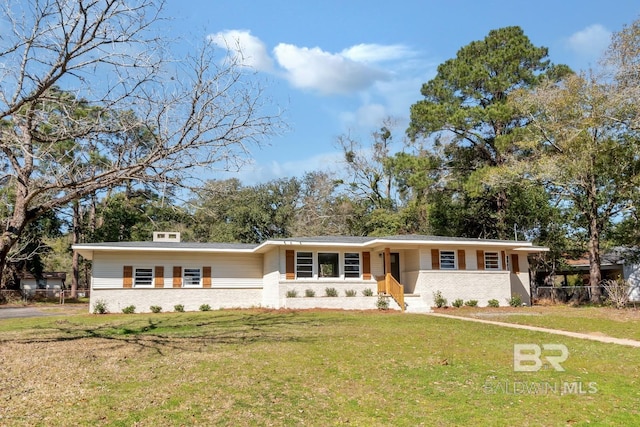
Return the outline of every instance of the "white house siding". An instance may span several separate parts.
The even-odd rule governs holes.
[[[95,252],[93,260],[92,289],[90,300],[91,307],[100,298],[113,305],[119,300],[119,305],[127,306],[132,304],[148,310],[150,305],[160,305],[165,310],[173,310],[174,304],[183,304],[187,310],[196,309],[202,304],[209,304],[212,308],[227,307],[247,307],[262,305],[263,269],[262,254],[223,254],[175,252],[171,253],[159,252],[117,252]],[[123,289],[123,268],[126,264],[135,268],[147,268],[164,267],[164,289],[150,288],[141,288]],[[194,268],[211,267],[211,289],[193,288],[173,288],[173,266],[185,268]],[[123,290],[124,294],[115,290]]]
[[[305,296],[305,291],[309,289],[315,292],[315,297],[325,297],[327,288],[336,288],[339,297],[345,297],[345,290],[355,290],[358,296],[363,296],[362,292],[366,289],[370,289],[375,295],[377,291],[377,283],[374,279],[368,280],[351,279],[343,280],[320,279],[314,280],[309,279],[301,280],[285,280],[280,283],[285,290],[282,302],[282,307],[289,307],[289,303],[292,298],[286,298],[286,292],[291,291],[296,291],[298,298]]]
[[[486,306],[489,299],[497,299],[501,305],[505,305],[511,296],[510,273],[505,271],[483,271],[423,270],[419,273],[414,292],[421,295],[425,303],[434,306],[433,297],[434,292],[440,291],[443,297],[450,303],[459,298],[465,300],[477,300],[479,306]]]
[[[365,297],[360,294],[358,297],[345,297],[342,295],[339,297],[317,297],[311,298],[307,297],[287,298],[286,303],[286,308],[293,309],[300,309],[323,308],[333,309],[354,310],[367,310],[376,309],[377,296]]]
[[[630,301],[636,302],[640,301],[640,264],[623,264],[623,278],[629,282],[630,286]]]
[[[183,304],[185,311],[198,311],[201,304],[208,304],[212,309],[229,308],[247,308],[260,306],[262,299],[262,289],[202,289],[198,288],[192,289],[150,289],[94,289],[91,293],[91,299],[90,310],[92,311],[95,302],[99,300],[105,303],[109,312],[116,313],[121,312],[123,308],[132,305],[136,307],[136,312],[150,312],[150,306],[161,306],[164,313],[174,311],[174,305]]]
[[[280,288],[280,273],[279,269],[280,261],[280,250],[272,250],[263,255],[263,269],[264,273],[263,282],[262,304],[264,307],[279,308],[281,307]]]

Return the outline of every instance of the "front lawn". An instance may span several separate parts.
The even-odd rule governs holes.
[[[81,315],[0,321],[0,425],[308,425],[587,425],[630,425],[640,417],[640,352],[632,348],[421,315],[376,312],[227,310],[213,312],[118,315]],[[564,373],[546,366],[538,372],[514,372],[513,344],[557,343],[566,345],[570,356],[563,364]]]
[[[621,310],[607,307],[573,306],[558,305],[556,306],[539,306],[515,308],[510,307],[490,308],[472,308],[468,307],[440,309],[435,310],[440,313],[527,325],[543,327],[597,335],[606,335],[618,338],[640,340],[640,310],[632,308]]]

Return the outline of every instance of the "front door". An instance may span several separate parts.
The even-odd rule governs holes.
[[[400,266],[399,253],[392,253],[394,252],[390,253],[390,267],[392,276],[399,282],[397,283],[401,283],[400,278]],[[384,263],[384,264],[386,268],[386,263]],[[386,275],[386,270],[385,273]]]

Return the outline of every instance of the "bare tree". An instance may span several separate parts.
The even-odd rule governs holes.
[[[235,168],[247,158],[251,145],[259,145],[281,125],[279,112],[266,103],[262,86],[236,59],[238,55],[218,56],[206,38],[196,53],[180,60],[171,58],[171,43],[159,36],[163,3],[152,0],[33,0],[29,2],[8,1],[0,8],[10,31],[4,30],[0,43],[0,162],[0,184],[14,188],[15,197],[0,231],[0,272],[4,269],[8,254],[28,224],[44,213],[96,192],[132,181],[143,182],[184,183],[205,168]]]
[[[366,147],[357,140],[348,135],[338,136],[336,143],[343,153],[348,172],[352,176],[348,177],[347,188],[354,196],[369,200],[376,209],[391,209],[395,204],[392,185],[393,178],[389,170],[388,160],[390,155],[392,140],[391,130],[395,125],[394,119],[386,118],[380,130],[372,133],[372,141],[371,146]]]

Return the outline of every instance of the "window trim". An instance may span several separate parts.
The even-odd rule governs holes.
[[[496,251],[485,251],[484,254],[484,269],[490,271],[500,271],[501,267],[500,252]],[[495,267],[493,263],[489,264],[490,259],[489,261],[488,255],[492,255],[491,256],[492,259],[495,255]]]
[[[316,256],[318,268],[317,267],[318,273],[318,279],[331,279],[333,280],[341,278],[340,263],[340,252],[321,252],[316,252]],[[331,265],[337,269],[333,275],[327,276],[321,275],[321,269],[322,265]],[[330,264],[321,264],[320,257],[322,255],[328,255],[335,256],[335,261]]]
[[[440,250],[439,253],[439,269],[442,270],[457,270],[458,268],[458,261],[457,254],[455,250]],[[443,263],[443,253],[450,253],[453,257],[453,266],[447,266],[448,264],[447,263]]]
[[[364,280],[364,257],[362,253],[356,250],[334,251],[330,251],[319,249],[314,250],[296,250],[293,257],[294,280]],[[334,275],[328,276],[323,276],[321,270],[320,258],[323,254],[335,257],[335,263],[333,263],[336,269]],[[347,264],[348,259],[354,263]],[[348,271],[350,266],[353,270]]]
[[[203,285],[203,273],[201,267],[182,267],[182,287],[187,288],[201,288]],[[187,275],[187,270],[198,271],[198,284],[190,284],[190,278],[192,277]]]
[[[132,278],[132,287],[137,288],[135,287],[144,288],[153,288],[155,285],[155,278],[154,267],[133,267]],[[145,283],[143,284],[139,283],[138,279],[138,270],[148,270],[149,274],[148,278],[149,284]],[[146,277],[145,280],[146,282]]]
[[[295,251],[295,279],[314,279],[315,263],[315,259],[313,251]],[[305,275],[301,276],[300,273],[301,273],[300,266],[311,267],[310,271],[302,271]],[[301,264],[299,259],[309,260],[310,258],[311,264],[307,263]],[[300,254],[309,254],[309,256],[300,257]],[[308,277],[306,274],[309,274]]]
[[[343,269],[342,274],[345,279],[362,279],[362,257],[360,252],[343,252],[342,255],[343,265]],[[347,259],[357,260],[357,264],[347,264]],[[347,267],[352,267],[357,265],[357,271],[355,270],[351,271],[347,271]],[[348,258],[347,255],[355,255],[355,258]],[[356,273],[356,275],[347,276],[349,274],[353,274]]]

